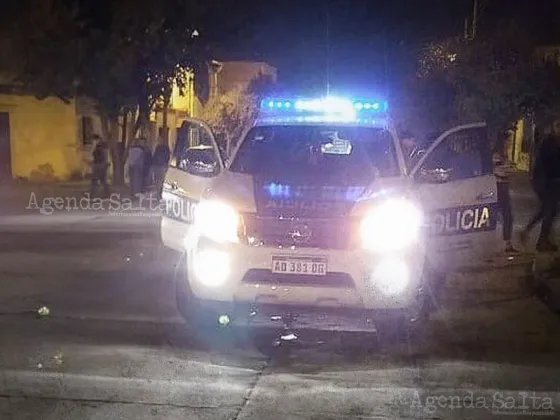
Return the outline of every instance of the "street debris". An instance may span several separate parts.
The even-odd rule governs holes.
[[[50,313],[50,311],[48,307],[47,306],[43,306],[39,308],[37,312],[40,317],[45,317],[49,315]]]
[[[290,334],[283,335],[279,338],[284,341],[292,341],[297,340],[298,337],[294,334],[292,333],[288,333]]]
[[[61,350],[57,351],[53,357],[56,365],[58,366],[62,365],[63,361],[63,354]]]

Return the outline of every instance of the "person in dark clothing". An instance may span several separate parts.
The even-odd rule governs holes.
[[[155,186],[156,184],[158,200],[159,198],[161,200],[162,196],[163,184],[170,158],[170,149],[168,145],[167,141],[161,138],[159,143],[156,148],[153,155],[152,164]]]
[[[513,225],[513,215],[510,194],[510,175],[513,168],[507,157],[507,138],[505,143],[499,142],[493,155],[494,173],[497,183],[497,199],[498,205],[502,218],[502,233],[505,244],[505,253],[514,254],[518,252],[514,247],[512,243]]]
[[[92,170],[90,190],[90,194],[93,196],[96,192],[99,183],[103,188],[104,196],[109,197],[109,187],[107,181],[108,159],[107,160],[106,144],[97,136],[98,141],[92,153]]]
[[[542,221],[541,226],[541,231],[535,248],[539,251],[557,251],[558,247],[553,242],[550,237],[554,221],[557,214],[557,204],[559,196],[560,176],[560,127],[555,123],[555,128],[553,133],[544,139],[537,152],[532,180],[532,185],[537,196],[540,201],[540,207],[526,227],[521,233],[521,240],[525,244],[529,234],[536,224]]]

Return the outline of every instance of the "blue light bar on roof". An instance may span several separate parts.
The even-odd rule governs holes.
[[[387,103],[383,101],[354,101],[354,106],[356,110],[361,111],[384,112],[388,111],[387,110]]]
[[[386,112],[388,107],[386,101],[364,100],[352,100],[344,98],[328,97],[315,99],[295,99],[273,98],[267,98],[261,102],[261,110],[271,112],[278,113],[295,110],[303,113],[307,112],[322,113],[350,113],[349,109],[351,108],[355,111],[360,112]]]
[[[325,97],[326,98],[305,99],[267,98],[261,102],[261,109],[255,125],[278,124],[317,124],[328,123],[353,124],[375,126],[384,126],[386,122],[387,103],[382,101],[364,100],[351,100],[347,98]]]

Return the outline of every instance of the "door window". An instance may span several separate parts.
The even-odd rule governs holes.
[[[419,177],[427,181],[442,182],[453,180],[462,180],[490,174],[493,172],[490,150],[484,126],[460,131],[450,134],[431,151],[420,167]]]
[[[185,121],[179,131],[177,141],[174,148],[171,166],[194,175],[207,177],[217,175],[220,170],[220,157],[216,149],[216,145],[213,134],[208,127],[203,124],[192,121]]]

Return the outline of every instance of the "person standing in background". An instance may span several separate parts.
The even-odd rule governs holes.
[[[128,160],[129,181],[130,187],[130,194],[132,198],[136,197],[143,190],[145,154],[144,149],[141,144],[142,140],[136,140],[131,147],[129,151]]]
[[[160,138],[153,155],[152,164],[155,185],[156,185],[157,196],[160,201],[162,197],[163,184],[170,158],[170,149],[167,142],[164,138]]]
[[[143,150],[143,157],[144,161],[143,166],[142,189],[142,192],[147,192],[152,183],[151,174],[152,176],[152,152],[151,148],[146,139],[142,139],[141,146]]]
[[[546,252],[553,252],[558,250],[558,248],[551,238],[552,229],[557,213],[557,203],[560,196],[559,192],[560,188],[560,121],[556,121],[553,126],[552,132],[547,136],[543,140],[537,151],[536,156],[532,180],[532,184],[535,192],[540,201],[540,207],[520,235],[522,243],[526,244],[530,231],[541,221],[541,231],[536,246],[537,251]]]
[[[494,174],[497,182],[497,203],[502,219],[502,233],[505,244],[505,251],[509,254],[519,253],[514,247],[512,243],[513,227],[513,216],[510,193],[510,177],[513,170],[513,166],[509,160],[507,152],[509,136],[503,142],[499,140],[495,151],[493,154]]]
[[[93,196],[96,192],[99,183],[103,188],[104,197],[109,197],[109,187],[107,181],[108,160],[106,146],[102,139],[96,134],[94,138],[97,142],[92,154],[92,169],[90,191],[90,195]]]

